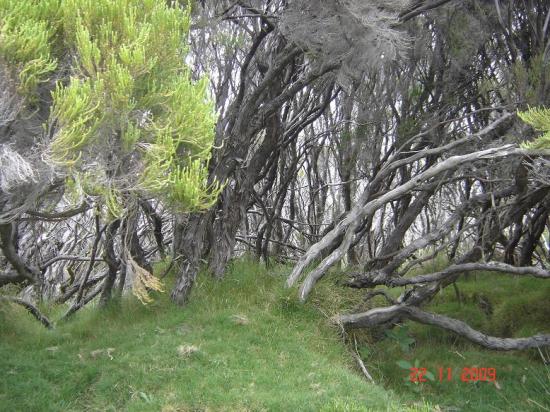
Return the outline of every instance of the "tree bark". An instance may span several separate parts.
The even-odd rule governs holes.
[[[104,246],[104,258],[108,267],[108,272],[105,278],[99,302],[100,307],[105,307],[111,299],[112,291],[120,266],[120,261],[116,256],[114,249],[114,239],[121,223],[120,218],[110,224],[106,232]]]
[[[187,302],[198,273],[201,256],[201,252],[204,241],[206,229],[208,222],[208,214],[203,215],[199,214],[193,214],[190,217],[185,229],[181,235],[180,263],[178,263],[178,274],[175,285],[171,294],[171,298],[178,306],[184,306]]]

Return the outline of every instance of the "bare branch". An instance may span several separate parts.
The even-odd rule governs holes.
[[[398,317],[410,319],[420,323],[436,326],[440,328],[454,332],[454,333],[486,348],[494,350],[523,350],[531,348],[539,348],[545,346],[550,346],[550,335],[537,335],[527,338],[502,338],[489,336],[472,328],[464,322],[459,320],[436,314],[426,312],[414,306],[400,305],[395,305],[387,307],[374,309],[363,313],[345,315],[341,315],[335,318],[335,321],[349,328],[356,328],[369,327],[388,322]]]
[[[86,211],[90,209],[90,207],[85,201],[81,205],[76,208],[62,211],[49,213],[50,212],[44,212],[28,210],[25,213],[31,216],[39,218],[42,220],[60,220],[75,216]]]
[[[74,255],[59,255],[47,261],[40,266],[40,270],[43,271],[49,267],[50,266],[59,261],[65,260],[74,261],[79,261],[81,262],[90,261],[93,259],[90,257],[86,257]],[[104,261],[104,259],[100,258],[96,258],[93,260],[98,261]]]
[[[315,270],[310,273],[302,285],[299,293],[300,299],[304,301],[315,284],[335,262],[339,260],[347,251],[351,242],[351,235],[364,217],[373,213],[384,204],[400,197],[420,184],[445,171],[454,169],[462,164],[483,159],[491,159],[513,155],[524,154],[525,150],[514,148],[511,144],[500,147],[487,149],[463,155],[452,156],[412,178],[405,183],[364,205],[359,204],[327,235],[304,255],[287,280],[287,285],[291,286],[298,278],[306,266],[341,233],[345,230],[346,234],[345,241],[333,252],[319,264]]]
[[[405,22],[413,18],[430,10],[432,10],[445,4],[452,0],[435,0],[430,2],[425,2],[423,1],[417,4],[405,11],[400,14],[399,18],[401,22]]]
[[[414,284],[433,282],[445,279],[449,276],[458,273],[463,273],[475,271],[491,271],[515,275],[528,276],[532,276],[537,278],[550,279],[550,271],[535,267],[518,267],[498,262],[488,262],[486,263],[468,263],[452,265],[439,272],[416,276],[412,278],[391,278],[386,283],[392,286],[402,286]]]
[[[18,304],[22,306],[26,309],[39,321],[47,328],[50,329],[54,326],[49,319],[44,315],[40,311],[38,308],[29,302],[20,298],[9,296],[0,295],[0,300],[3,300]]]

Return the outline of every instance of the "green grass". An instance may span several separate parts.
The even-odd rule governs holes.
[[[359,341],[358,349],[378,385],[368,384],[358,370],[338,330],[328,319],[353,307],[360,311],[363,292],[336,286],[338,275],[334,272],[317,285],[306,305],[298,303],[295,290],[285,290],[282,285],[290,269],[280,266],[267,270],[260,265],[244,259],[233,262],[225,279],[219,283],[203,273],[199,279],[189,305],[183,310],[172,305],[166,294],[154,294],[155,302],[145,307],[130,296],[105,310],[87,308],[70,321],[48,331],[22,309],[11,304],[0,307],[0,410],[5,411],[331,411],[550,411],[550,371],[537,351],[501,353],[484,350],[437,328],[407,322],[406,333],[415,340],[409,352],[404,352],[396,340],[385,336],[381,331],[364,331],[346,336],[346,342]],[[475,327],[494,335],[526,336],[536,332],[550,332],[550,285],[547,281],[480,273],[458,283],[460,300],[451,286],[439,294],[430,305],[430,310],[468,321]],[[415,362],[438,375],[438,367],[453,368],[453,381],[407,384],[409,372],[396,364],[400,360]],[[472,366],[497,368],[498,384],[460,382],[461,368]],[[44,308],[54,319],[64,312],[63,307]]]
[[[194,290],[190,304],[183,310],[171,305],[166,294],[156,294],[154,303],[144,307],[131,296],[104,311],[88,307],[67,323],[60,324],[52,331],[45,330],[21,308],[9,305],[0,308],[0,410],[11,411],[245,411],[356,411],[417,410],[403,405],[399,397],[377,385],[367,383],[357,370],[338,333],[322,313],[331,310],[330,304],[323,312],[313,303],[303,306],[296,302],[295,293],[283,289],[282,285],[287,269],[279,267],[269,271],[244,259],[233,263],[225,280],[220,283],[202,275]],[[50,308],[48,313],[55,318],[64,308]],[[429,405],[423,404],[418,410],[430,410]]]
[[[449,411],[550,411],[550,365],[543,365],[541,354],[536,350],[521,352],[498,352],[485,350],[451,333],[432,327],[406,322],[405,327],[408,333],[415,341],[408,353],[403,351],[396,339],[386,338],[374,343],[364,344],[361,350],[366,364],[372,368],[376,378],[409,400],[422,399]],[[464,320],[480,330],[492,335],[514,337],[528,336],[538,332],[550,332],[550,282],[539,279],[513,277],[492,273],[478,273],[458,282],[460,300],[451,286],[437,296],[427,309],[431,311]],[[401,359],[413,362],[418,359],[418,364],[434,373],[437,381],[417,385],[407,383],[408,371],[399,367],[395,362]],[[496,369],[498,385],[486,382],[468,383],[459,380],[464,367],[491,367]],[[451,382],[438,382],[438,367],[452,368],[453,378]],[[550,359],[550,350],[542,353]]]

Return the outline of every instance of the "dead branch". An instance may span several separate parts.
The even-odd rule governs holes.
[[[426,312],[414,306],[403,305],[401,304],[382,308],[378,308],[362,313],[346,315],[341,315],[335,318],[335,321],[348,328],[355,328],[370,327],[382,324],[392,320],[398,316],[421,323],[431,325],[454,332],[454,333],[486,348],[494,350],[501,350],[505,351],[514,350],[523,350],[531,348],[539,348],[545,346],[550,346],[550,335],[536,335],[526,338],[502,338],[489,336],[472,328],[464,322],[459,320],[436,314]]]
[[[357,362],[360,368],[364,375],[370,382],[374,383],[374,379],[368,371],[364,363],[359,354],[357,347],[357,340],[354,335],[354,347],[351,351],[352,355]]]
[[[327,270],[345,255],[349,249],[354,232],[361,220],[370,215],[383,205],[402,196],[423,182],[449,170],[454,169],[463,164],[482,159],[492,159],[514,155],[525,155],[525,150],[516,148],[512,144],[462,155],[452,156],[412,178],[405,183],[386,193],[378,198],[366,203],[364,206],[358,205],[332,231],[306,253],[294,269],[287,281],[287,285],[291,286],[299,277],[307,265],[324,249],[327,239],[332,239],[339,232],[345,231],[345,235],[341,245],[320,263],[306,278],[302,284],[299,293],[300,300],[304,302],[318,280],[323,277]]]
[[[550,271],[535,267],[516,267],[511,265],[498,262],[488,262],[486,263],[468,263],[452,265],[439,272],[416,276],[412,278],[392,278],[387,281],[388,286],[402,286],[422,283],[426,283],[439,281],[457,273],[463,273],[475,271],[483,271],[498,272],[508,274],[526,276],[532,276],[538,278],[550,279]]]

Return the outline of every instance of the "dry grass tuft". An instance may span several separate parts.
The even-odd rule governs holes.
[[[247,316],[240,314],[236,314],[231,316],[232,321],[236,324],[241,325],[247,325],[251,322],[250,321]]]
[[[180,357],[184,358],[188,358],[192,356],[194,354],[200,351],[199,347],[198,347],[194,345],[181,345],[177,347],[177,352]]]

